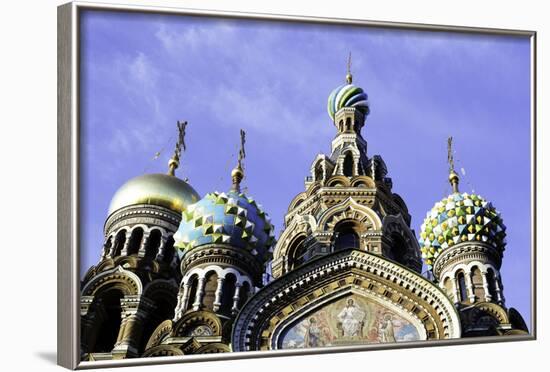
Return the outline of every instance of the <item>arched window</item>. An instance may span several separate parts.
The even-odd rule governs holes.
[[[318,163],[315,169],[315,181],[319,181],[323,179],[323,169],[321,163]]]
[[[217,288],[217,282],[218,276],[216,272],[212,271],[207,273],[205,277],[205,282],[204,293],[202,303],[203,306],[211,311],[213,308],[213,304],[215,299],[215,295]]]
[[[349,118],[346,118],[346,131],[350,131],[351,129],[351,118],[347,117]]]
[[[103,253],[103,257],[107,257],[109,254],[112,247],[113,236],[109,236],[104,245]]]
[[[145,257],[152,259],[154,259],[158,253],[158,251],[161,241],[161,237],[162,235],[160,231],[161,230],[155,229],[151,231],[151,232],[145,248]]]
[[[221,305],[219,311],[222,315],[231,316],[231,311],[233,304],[236,286],[236,282],[237,280],[234,274],[230,273],[226,275],[223,285],[222,292]]]
[[[241,310],[244,305],[247,301],[250,295],[251,290],[250,286],[248,282],[244,282],[242,285],[240,290],[240,294],[238,304],[238,309]]]
[[[485,296],[485,294],[483,286],[483,281],[482,274],[480,270],[477,266],[473,266],[471,272],[472,282],[474,294],[477,299],[484,300]]]
[[[120,299],[124,296],[123,292],[115,288],[111,288],[96,296],[92,305],[92,308],[95,313],[98,324],[93,327],[97,330],[97,333],[94,345],[89,345],[89,352],[111,352],[117,340],[120,328],[122,311]]]
[[[465,275],[463,271],[461,271],[457,274],[457,278],[459,293],[460,299],[459,297],[460,302],[464,302],[468,300],[467,290],[466,286]]]
[[[292,262],[292,268],[296,268],[302,265],[306,261],[306,257],[307,251],[305,245],[304,247],[304,243],[306,236],[304,235],[300,235],[293,240],[289,248],[289,250]]]
[[[167,240],[165,244],[164,251],[164,262],[167,263],[171,263],[171,262],[174,257],[175,252],[174,245],[174,241],[175,243],[173,236],[170,236]]]
[[[344,175],[348,177],[352,177],[353,175],[353,170],[354,164],[353,157],[350,151],[345,156],[343,166],[343,171]]]
[[[343,120],[340,120],[339,125],[339,131],[342,132],[343,132],[344,129],[343,128],[344,123]]]
[[[490,267],[487,272],[487,277],[489,293],[491,296],[491,300],[496,302],[498,300],[496,286],[496,281],[497,279],[494,272]]]
[[[360,241],[358,233],[356,232],[356,228],[355,223],[351,222],[345,222],[338,224],[335,228],[334,237],[334,251],[337,251],[347,249],[360,249]]]
[[[144,233],[142,228],[140,227],[136,227],[138,228],[133,229],[131,233],[130,239],[128,247],[127,255],[130,255],[137,254],[141,245]]]
[[[126,230],[121,230],[117,233],[115,241],[115,247],[114,256],[119,256],[125,244],[126,240]]]
[[[185,311],[186,310],[193,308],[193,305],[195,302],[198,286],[198,276],[197,274],[193,274],[189,279],[188,283],[189,283],[189,292],[187,304]]]

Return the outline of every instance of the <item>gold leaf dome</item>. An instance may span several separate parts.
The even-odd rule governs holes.
[[[177,213],[181,213],[190,205],[197,202],[200,198],[197,192],[186,182],[174,176],[165,174],[146,174],[134,178],[128,181],[119,188],[112,198],[109,208],[109,215],[118,210],[124,207],[137,204],[148,204],[160,206],[167,208]]]

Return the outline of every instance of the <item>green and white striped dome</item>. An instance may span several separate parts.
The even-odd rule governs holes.
[[[505,247],[506,228],[500,214],[492,204],[479,195],[455,192],[437,203],[428,213],[422,225],[419,242],[421,247],[422,257],[429,270],[433,268],[433,263],[442,251],[458,243],[470,241],[478,241],[487,243],[503,251]]]

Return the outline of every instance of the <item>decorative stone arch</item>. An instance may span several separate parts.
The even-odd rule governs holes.
[[[295,196],[294,198],[289,205],[288,210],[288,212],[290,212],[300,205],[302,203],[307,199],[307,196],[305,192],[302,192]]]
[[[420,248],[417,240],[412,231],[405,221],[404,217],[400,214],[396,215],[388,215],[384,217],[382,230],[384,235],[388,240],[390,244],[389,249],[399,249],[394,245],[398,243],[393,241],[397,236],[404,244],[405,252],[387,252],[399,263],[412,268],[417,272],[421,271],[422,265],[421,261]]]
[[[173,326],[171,337],[190,337],[195,329],[200,326],[207,326],[211,330],[212,336],[222,336],[222,325],[221,321],[215,313],[205,310],[200,311],[190,311],[183,315]]]
[[[320,190],[322,186],[321,183],[316,181],[317,182],[313,182],[305,192],[306,198],[309,197],[314,194],[319,190]]]
[[[236,269],[231,267],[227,267],[223,268],[217,265],[211,265],[204,267],[195,267],[191,269],[186,273],[181,282],[182,287],[185,284],[190,284],[189,280],[193,275],[197,275],[199,279],[201,278],[205,278],[208,273],[213,271],[217,274],[218,278],[225,278],[227,274],[232,273],[237,279],[237,283],[240,284],[247,282],[252,286],[252,282],[248,276],[241,273]]]
[[[122,291],[125,296],[130,295],[141,295],[143,291],[143,287],[140,278],[132,272],[126,270],[119,265],[111,270],[106,271],[98,275],[85,285],[81,292],[83,296],[94,296],[106,286],[114,286]]]
[[[341,175],[336,175],[331,177],[327,180],[326,185],[328,187],[349,187],[350,185],[350,181],[348,177]]]
[[[185,353],[180,349],[174,346],[168,345],[160,345],[147,349],[140,357],[158,357],[177,356],[181,356]]]
[[[489,302],[480,302],[475,304],[462,313],[463,320],[465,317],[466,323],[464,324],[474,325],[478,324],[481,318],[487,316],[494,318],[496,322],[500,325],[510,325],[510,320],[508,314],[504,308],[496,304]]]
[[[350,197],[345,201],[330,208],[323,212],[323,213],[319,219],[318,227],[326,231],[332,231],[337,223],[346,219],[350,219],[358,222],[364,225],[367,230],[382,230],[382,222],[378,214],[368,207],[357,203],[355,200]]]
[[[163,340],[170,336],[172,332],[173,328],[173,321],[168,319],[161,323],[157,327],[153,332],[148,341],[145,348],[146,351],[151,348],[155,347],[161,344]]]
[[[194,354],[205,354],[222,353],[231,352],[231,350],[229,346],[225,344],[221,343],[209,343],[199,348]]]
[[[317,230],[318,226],[316,219],[310,215],[295,215],[291,222],[285,229],[281,236],[278,240],[274,249],[273,256],[273,260],[276,260],[282,257],[289,256],[290,252],[289,253],[290,244],[298,235],[311,235],[311,233]]]
[[[401,196],[395,193],[392,194],[392,199],[397,206],[405,213],[408,213],[408,208],[406,204],[402,198],[401,197]]]
[[[461,334],[460,320],[457,310],[441,289],[425,278],[418,274],[377,255],[355,250],[349,250],[335,253],[315,260],[287,274],[285,281],[277,280],[262,288],[241,310],[234,323],[232,345],[234,351],[261,350],[272,350],[277,335],[276,331],[303,308],[326,300],[330,294],[353,290],[360,291],[370,291],[371,295],[394,303],[412,313],[421,321],[426,332],[426,339],[440,339],[459,338]]]
[[[355,187],[376,188],[376,185],[374,181],[370,177],[362,175],[358,176],[356,176],[351,180],[350,185],[351,187]]]

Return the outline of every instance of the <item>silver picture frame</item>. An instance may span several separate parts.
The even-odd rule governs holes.
[[[57,361],[59,365],[71,369],[83,369],[104,367],[150,365],[174,363],[299,355],[321,353],[339,353],[343,352],[482,343],[533,340],[537,338],[536,289],[536,262],[537,252],[536,230],[537,226],[536,215],[536,162],[537,128],[536,105],[537,99],[536,79],[536,59],[537,35],[535,31],[389,22],[369,20],[330,18],[205,10],[149,6],[122,5],[75,1],[58,7],[58,122],[57,205],[58,209],[57,254]],[[296,350],[256,351],[218,354],[127,359],[97,362],[81,362],[79,349],[80,335],[80,256],[79,252],[80,222],[80,173],[79,166],[81,146],[80,139],[79,81],[80,71],[80,13],[85,10],[100,10],[157,14],[185,15],[307,23],[329,24],[409,30],[438,31],[477,34],[525,36],[530,38],[531,46],[531,233],[531,315],[530,334],[501,337],[483,337],[429,341],[401,342],[397,344],[385,344],[331,347]]]

